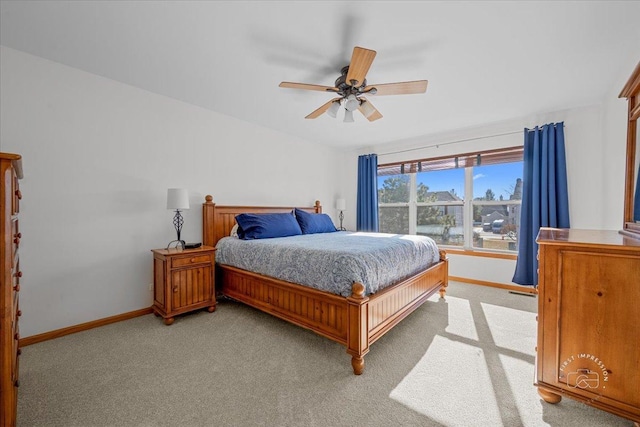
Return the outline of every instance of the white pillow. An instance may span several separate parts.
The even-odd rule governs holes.
[[[238,230],[238,224],[235,224],[231,230],[230,235],[232,237],[238,237],[237,228]]]

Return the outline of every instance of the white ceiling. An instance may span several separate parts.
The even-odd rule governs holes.
[[[2,1],[0,9],[0,44],[166,96],[319,143],[342,147],[360,147],[513,119],[601,102],[621,76],[631,73],[640,56],[640,2],[521,2],[438,2],[362,1],[350,2],[308,1],[201,1],[197,2],[177,1],[53,1],[35,2]],[[426,79],[430,82],[426,94],[368,97],[385,117],[372,123],[356,112],[354,124],[324,115],[312,121],[303,118],[333,96],[325,93],[278,88],[281,80],[332,86],[356,45],[378,51],[367,77],[369,84]]]

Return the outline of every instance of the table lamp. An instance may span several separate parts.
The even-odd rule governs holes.
[[[336,208],[339,212],[340,227],[339,228],[340,231],[346,231],[346,230],[343,226],[344,213],[342,212],[346,210],[346,200],[341,198],[336,200]]]
[[[183,250],[185,247],[185,242],[181,238],[181,230],[184,222],[181,214],[181,210],[189,210],[189,201],[188,192],[186,189],[170,188],[167,192],[167,209],[175,210],[175,214],[173,219],[173,223],[177,234],[177,239],[169,243],[168,247],[175,242],[176,246],[180,245]]]

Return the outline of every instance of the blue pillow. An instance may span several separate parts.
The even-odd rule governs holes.
[[[300,227],[294,216],[290,213],[275,213],[271,214],[240,214],[235,217],[238,224],[238,238],[245,240],[271,238],[298,235],[302,234]]]
[[[325,214],[314,214],[295,208],[295,215],[303,234],[325,233],[330,232],[336,232],[337,230],[329,216]]]

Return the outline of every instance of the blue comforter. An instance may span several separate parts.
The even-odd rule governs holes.
[[[439,252],[436,244],[432,239],[422,236],[356,232],[334,232],[255,240],[243,240],[233,237],[226,237],[217,242],[216,263],[232,266],[290,282],[304,285],[343,296],[351,295],[352,282],[359,282],[365,286],[365,294],[369,295],[425,269],[438,262]]]

